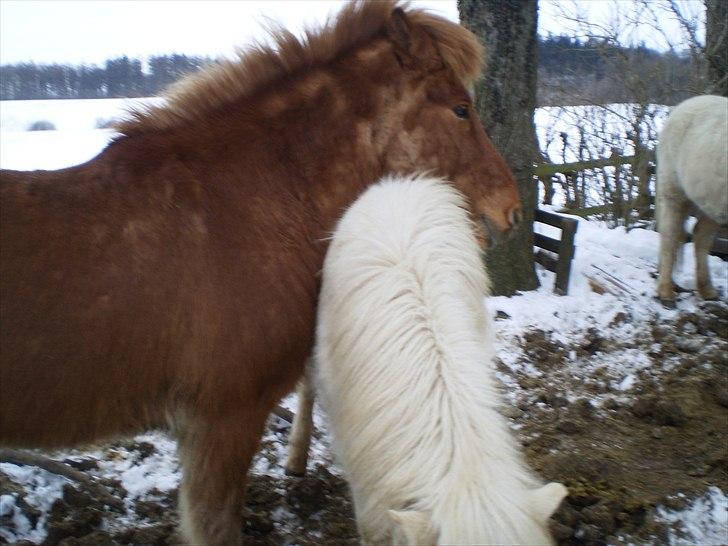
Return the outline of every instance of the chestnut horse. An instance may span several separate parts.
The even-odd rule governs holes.
[[[172,90],[165,104],[137,112],[116,127],[121,135],[89,163],[58,171],[2,172],[1,289],[0,445],[52,448],[134,434],[151,428],[170,427],[178,440],[183,473],[180,502],[183,537],[188,543],[229,546],[241,543],[240,516],[246,473],[271,409],[297,383],[313,344],[319,277],[330,233],[345,207],[385,173],[426,170],[449,179],[468,199],[472,215],[488,226],[487,242],[510,232],[522,215],[517,188],[509,170],[488,139],[473,108],[468,88],[479,75],[483,50],[471,33],[450,21],[388,1],[349,3],[331,23],[301,39],[280,30],[274,46],[260,46],[189,78]]]

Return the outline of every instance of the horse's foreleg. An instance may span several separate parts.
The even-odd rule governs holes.
[[[658,230],[660,234],[659,271],[659,276],[657,292],[660,300],[667,305],[674,305],[674,286],[672,277],[674,264],[676,259],[678,250],[682,246],[684,239],[684,222],[687,215],[687,201],[680,196],[674,195],[669,198],[658,196]]]
[[[717,298],[718,294],[712,284],[708,267],[707,257],[717,232],[719,228],[719,224],[701,213],[698,217],[698,221],[693,232],[693,240],[695,247],[696,271],[696,283],[698,292],[701,297],[706,300],[712,300]]]
[[[236,546],[242,544],[241,529],[242,524],[241,511],[243,504],[247,473],[252,458],[257,451],[268,413],[267,408],[240,409],[235,415],[212,418],[196,418],[182,425],[179,440],[180,457],[183,469],[183,477],[179,500],[181,527],[184,543],[197,546]]]
[[[286,474],[296,476],[305,476],[313,424],[313,406],[315,395],[313,384],[310,375],[310,363],[309,368],[299,383],[297,390],[298,404],[289,438],[289,453],[286,465]]]

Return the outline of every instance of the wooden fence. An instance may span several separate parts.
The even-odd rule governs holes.
[[[618,167],[622,165],[632,165],[634,174],[638,181],[638,195],[634,202],[628,201],[590,207],[580,207],[569,209],[567,213],[584,217],[592,215],[611,212],[616,213],[623,207],[629,207],[623,210],[636,209],[642,214],[646,212],[652,203],[649,193],[649,181],[655,170],[655,153],[650,150],[644,150],[640,154],[629,156],[619,155],[615,150],[609,158],[601,158],[561,164],[544,163],[535,166],[533,171],[536,178],[542,182],[545,188],[552,184],[551,177],[559,173],[572,178],[577,172],[594,169],[600,169],[606,167]]]
[[[534,233],[534,244],[541,249],[535,253],[535,261],[556,274],[554,290],[557,294],[564,295],[568,294],[568,287],[572,262],[575,252],[574,238],[579,224],[576,220],[560,215],[536,209],[534,217],[534,221],[552,226],[561,229],[561,238],[557,239],[538,233]],[[557,255],[556,259],[542,250],[550,252]]]
[[[533,174],[540,179],[547,176],[551,176],[557,174],[566,174],[586,170],[606,167],[611,166],[615,167],[626,164],[633,164],[642,158],[635,156],[621,156],[617,154],[613,154],[610,158],[602,158],[562,164],[544,163],[535,166]],[[654,161],[654,154],[647,154],[644,159],[650,161]]]
[[[578,225],[577,221],[558,214],[548,212],[536,209],[534,220],[561,229],[561,239],[555,239],[538,233],[534,233],[534,245],[539,248],[535,255],[536,262],[542,265],[548,270],[556,273],[554,292],[567,295],[571,264],[575,251],[574,239]],[[628,164],[636,166],[638,177],[648,177],[655,174],[654,152],[646,151],[643,155],[623,156],[614,153],[611,157],[561,164],[548,163],[535,165],[533,173],[541,181],[558,173],[568,175],[579,171]],[[716,237],[711,250],[712,254],[728,261],[728,228],[722,228]],[[584,208],[563,210],[566,213],[583,217],[613,211],[614,205],[608,204]],[[648,206],[653,203],[651,198],[640,206]],[[556,254],[556,258],[544,251]]]
[[[561,237],[557,239],[538,233],[534,233],[534,244],[539,250],[534,254],[535,261],[556,274],[554,292],[561,295],[567,295],[572,262],[575,252],[574,238],[579,224],[576,220],[557,214],[537,209],[534,216],[534,221],[552,226],[561,229]],[[614,154],[610,158],[590,160],[563,164],[553,164],[549,163],[536,165],[533,172],[536,177],[541,181],[558,173],[569,174],[584,170],[637,163],[640,158],[633,156],[621,156]],[[570,214],[585,216],[611,210],[611,205],[585,209],[564,211]]]

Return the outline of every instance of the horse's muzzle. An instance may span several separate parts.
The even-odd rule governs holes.
[[[487,239],[486,246],[491,247],[496,246],[510,239],[520,226],[522,219],[522,213],[520,208],[512,210],[508,217],[510,226],[504,229],[498,226],[486,215],[482,215],[481,219]]]

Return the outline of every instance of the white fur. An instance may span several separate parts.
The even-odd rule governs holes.
[[[429,544],[550,544],[546,521],[567,492],[559,483],[539,488],[540,482],[528,471],[506,421],[497,410],[502,401],[493,380],[490,325],[482,304],[488,285],[480,253],[462,196],[442,180],[420,176],[385,180],[367,190],[346,212],[335,231],[325,262],[319,308],[316,361],[318,390],[329,418],[337,452],[351,486],[360,533],[366,543]]]
[[[719,224],[728,224],[728,97],[705,95],[686,100],[673,109],[661,132],[657,156],[660,171],[658,181],[658,203],[664,204],[664,200],[676,194],[685,196],[709,217]]]
[[[719,225],[728,223],[728,98],[717,96],[706,95],[688,99],[673,109],[661,132],[657,153],[657,176],[656,209],[658,228],[661,235],[659,295],[663,300],[673,300],[672,269],[677,251],[684,239],[684,222],[687,215],[693,211],[699,219],[693,235],[696,253],[696,275],[699,293],[706,298],[716,297],[707,268],[707,254]]]

